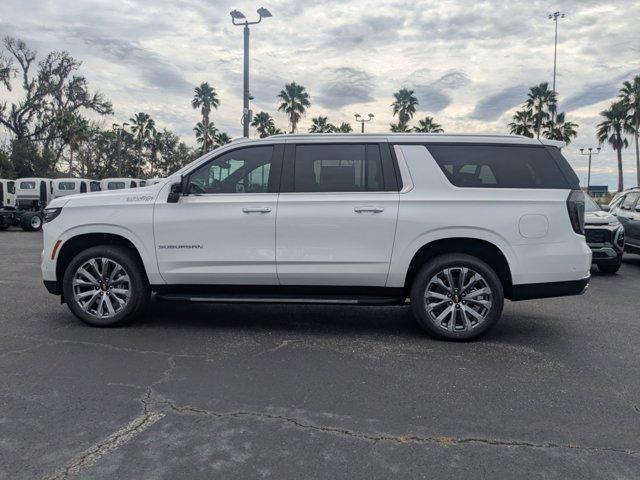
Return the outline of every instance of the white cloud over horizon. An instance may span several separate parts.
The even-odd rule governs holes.
[[[174,130],[189,143],[194,144],[192,129],[200,115],[189,106],[194,86],[206,80],[218,90],[222,106],[212,114],[216,125],[233,136],[241,135],[240,119],[242,100],[242,29],[232,26],[228,12],[236,7],[249,16],[260,6],[266,6],[275,15],[251,30],[251,91],[255,98],[252,109],[272,112],[280,128],[287,128],[285,115],[277,111],[276,95],[285,82],[295,81],[307,87],[313,105],[299,126],[306,131],[313,116],[327,115],[332,122],[353,121],[353,113],[376,115],[368,131],[388,131],[393,92],[403,86],[414,89],[420,102],[417,116],[432,115],[448,132],[505,133],[513,111],[521,104],[529,86],[552,79],[553,23],[546,14],[558,9],[566,13],[559,26],[557,87],[561,109],[567,110],[569,119],[579,124],[579,136],[564,152],[582,179],[586,177],[586,158],[577,154],[580,147],[597,146],[594,134],[599,112],[613,100],[622,80],[640,73],[640,2],[624,0],[606,3],[593,0],[476,2],[471,0],[410,1],[406,0],[334,1],[270,0],[263,4],[236,0],[3,0],[0,4],[0,34],[20,37],[42,57],[51,50],[66,50],[83,62],[82,69],[92,89],[102,91],[114,104],[114,121],[124,121],[140,110],[151,114],[160,126]],[[592,183],[616,185],[615,153],[607,145],[593,163]],[[632,145],[623,154],[626,185],[635,184],[635,153]]]

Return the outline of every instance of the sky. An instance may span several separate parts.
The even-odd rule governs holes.
[[[81,73],[87,77],[91,89],[100,91],[114,103],[114,117],[104,120],[105,125],[125,121],[140,110],[152,114],[158,126],[176,131],[188,144],[194,144],[193,127],[200,117],[190,104],[194,86],[206,80],[217,89],[222,105],[211,115],[217,127],[234,137],[241,136],[242,86],[242,29],[231,24],[229,12],[236,8],[253,20],[257,7],[266,6],[274,15],[251,29],[251,92],[255,98],[251,109],[270,111],[281,129],[287,129],[287,118],[277,110],[277,94],[285,83],[294,81],[305,86],[313,104],[299,126],[305,132],[316,115],[327,115],[332,123],[352,122],[355,113],[376,115],[366,131],[389,131],[393,93],[403,86],[414,90],[420,104],[415,120],[430,115],[449,133],[506,133],[514,111],[523,103],[529,86],[553,79],[554,22],[546,17],[555,10],[567,14],[559,23],[557,87],[560,110],[579,126],[579,136],[563,152],[585,184],[588,158],[579,154],[579,148],[596,147],[595,131],[599,112],[608,107],[617,94],[622,81],[640,73],[640,1],[622,0],[539,1],[411,0],[264,0],[264,4],[241,0],[0,0],[0,35],[18,36],[39,53],[39,59],[51,50],[66,50],[82,62]],[[617,185],[615,152],[607,144],[599,155],[593,157],[592,184]],[[632,144],[623,154],[626,186],[636,185],[635,152]],[[0,101],[8,95],[1,90]]]

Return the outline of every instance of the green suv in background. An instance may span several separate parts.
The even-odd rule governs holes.
[[[623,227],[619,220],[612,214],[601,209],[595,201],[589,196],[585,194],[585,236],[587,243],[592,251],[592,262],[597,265],[599,270],[604,273],[608,273],[612,274],[617,272],[621,265],[625,242],[625,232]]]

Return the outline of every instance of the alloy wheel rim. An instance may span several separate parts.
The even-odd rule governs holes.
[[[451,333],[460,333],[475,329],[484,323],[491,309],[493,298],[493,293],[486,279],[479,273],[467,267],[450,267],[439,271],[433,275],[427,283],[424,296],[425,307],[430,321],[437,327]]]
[[[41,220],[39,216],[36,215],[31,218],[31,227],[36,229],[40,227],[41,223]]]
[[[94,317],[102,319],[114,317],[126,307],[131,296],[132,287],[129,275],[123,266],[109,258],[99,257],[87,260],[76,270],[73,280],[73,287],[74,299],[83,311]]]

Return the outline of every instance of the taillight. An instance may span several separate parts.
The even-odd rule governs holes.
[[[584,228],[585,206],[584,193],[580,190],[572,190],[567,199],[567,209],[572,227],[575,233],[582,235],[584,235]]]

